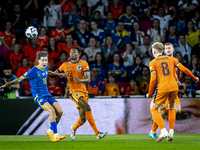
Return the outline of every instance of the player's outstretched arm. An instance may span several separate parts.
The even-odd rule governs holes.
[[[73,79],[77,82],[82,83],[90,83],[91,81],[90,74],[89,70],[88,72],[84,72],[84,79],[80,79],[76,77]]]
[[[192,72],[181,64],[179,62],[178,67],[179,69],[189,76],[194,80],[197,82],[199,82],[199,78],[194,76]]]
[[[53,72],[49,70],[48,73],[49,76],[52,77],[61,76],[59,77],[64,77],[68,74],[64,73],[60,73],[56,70],[57,71]]]
[[[18,78],[14,80],[5,84],[0,87],[0,89],[2,89],[10,86],[11,85],[17,84],[24,80],[23,78]]]

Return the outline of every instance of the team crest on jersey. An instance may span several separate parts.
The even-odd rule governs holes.
[[[79,71],[82,69],[81,65],[78,65],[77,68]]]
[[[41,73],[43,74],[44,77],[45,75],[45,73]]]
[[[74,95],[77,97],[80,95],[78,94]]]
[[[41,103],[43,100],[44,99],[40,99],[39,102]]]

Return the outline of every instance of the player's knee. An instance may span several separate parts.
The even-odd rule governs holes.
[[[49,110],[49,114],[51,115],[55,115],[55,110],[53,108]]]
[[[91,111],[91,108],[89,104],[87,105],[86,106],[86,111]]]
[[[86,117],[85,116],[81,116],[80,119],[82,122],[86,122]]]
[[[61,117],[63,113],[63,110],[58,110],[58,114],[60,118]]]

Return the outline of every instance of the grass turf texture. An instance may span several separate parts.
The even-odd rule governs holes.
[[[155,139],[149,138],[148,135],[108,135],[103,139],[98,141],[94,135],[77,135],[75,141],[71,141],[70,137],[68,134],[66,137],[63,141],[57,142],[51,142],[49,137],[47,136],[16,136],[0,136],[0,150],[9,150],[13,149],[24,150],[22,149],[31,150],[86,150],[125,150],[130,149],[135,150],[139,150],[143,149],[148,150],[165,150],[174,149],[179,150],[188,149],[186,150],[200,149],[200,135],[196,134],[180,134],[178,135],[176,134],[172,143],[166,141],[166,139],[165,139],[161,142],[157,143]]]

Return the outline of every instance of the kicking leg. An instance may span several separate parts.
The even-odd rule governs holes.
[[[80,117],[76,123],[76,124],[71,126],[71,140],[74,141],[75,139],[76,132],[77,128],[83,125],[86,121],[85,111],[81,108],[79,108],[78,111],[79,111],[79,115]]]
[[[169,116],[168,114],[169,127],[170,131],[169,129],[169,135],[167,140],[170,142],[173,140],[174,129],[176,117],[176,114],[174,106],[174,102],[173,102],[169,104]]]

